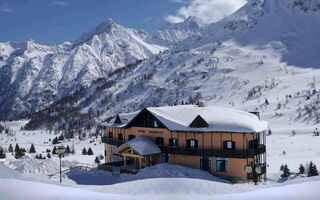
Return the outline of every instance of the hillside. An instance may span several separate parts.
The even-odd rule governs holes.
[[[49,45],[41,44],[32,40],[22,43],[9,42],[0,44],[0,93],[3,94],[0,98],[0,117],[14,117],[24,113],[33,112],[42,108],[82,86],[84,87],[88,86],[95,80],[102,77],[108,77],[108,74],[131,63],[147,58],[165,49],[164,47],[149,44],[144,41],[147,36],[146,32],[125,28],[122,26],[115,24],[112,20],[108,20],[82,35],[72,44],[68,42],[58,45]]]
[[[205,101],[209,105],[220,105],[228,107],[234,107],[250,111],[261,111],[263,117],[270,121],[270,126],[275,127],[280,121],[284,125],[315,125],[320,122],[320,116],[317,110],[320,98],[318,88],[320,77],[320,70],[311,64],[318,59],[313,51],[314,47],[320,40],[316,34],[319,29],[320,10],[310,8],[317,7],[319,1],[310,1],[307,8],[303,9],[304,3],[300,4],[295,1],[289,1],[285,3],[278,3],[274,0],[256,1],[250,2],[230,16],[210,25],[201,31],[201,36],[197,35],[181,41],[170,49],[152,57],[138,64],[129,66],[117,71],[85,88],[81,96],[71,101],[56,102],[48,109],[40,112],[35,116],[36,120],[31,121],[29,127],[38,127],[47,123],[38,119],[47,119],[53,127],[70,120],[70,114],[73,120],[83,120],[83,122],[94,119],[96,123],[106,120],[118,113],[135,111],[147,106],[188,103],[195,103],[200,99]],[[297,24],[303,24],[304,28],[311,35],[307,38]],[[60,113],[55,119],[49,117],[54,113]],[[289,58],[293,58],[304,63],[300,64]],[[302,38],[308,39],[306,43],[301,42]],[[81,115],[88,115],[89,112],[90,117],[81,117]],[[277,23],[270,23],[278,18]],[[288,33],[296,37],[288,37]],[[68,112],[68,117],[62,114]]]

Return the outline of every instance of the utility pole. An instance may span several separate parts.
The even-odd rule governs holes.
[[[62,183],[62,175],[61,160],[62,156],[65,152],[65,148],[64,147],[60,147],[56,149],[55,153],[59,155],[60,165],[60,183]]]

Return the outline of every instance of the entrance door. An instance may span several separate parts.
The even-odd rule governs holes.
[[[200,157],[200,169],[206,171],[211,172],[211,158],[209,157]]]

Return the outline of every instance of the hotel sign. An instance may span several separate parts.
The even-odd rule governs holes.
[[[141,129],[137,131],[140,133],[144,133],[148,132],[150,134],[163,134],[163,131],[151,130],[145,131],[147,130],[141,130]]]

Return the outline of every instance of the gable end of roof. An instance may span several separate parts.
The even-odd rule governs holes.
[[[209,125],[199,114],[190,124],[189,126],[195,128],[204,128],[209,127]]]

